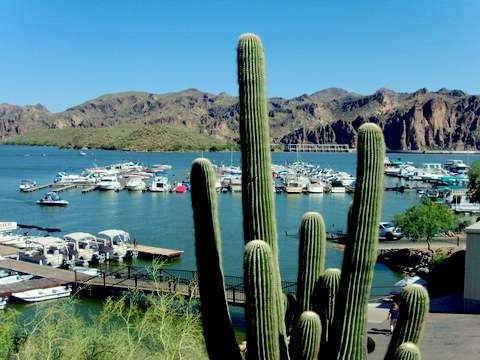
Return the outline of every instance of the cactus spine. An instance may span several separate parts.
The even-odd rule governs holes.
[[[321,331],[322,332],[320,317],[315,312],[311,311],[306,311],[301,314],[297,323],[292,333],[289,346],[291,359],[294,360],[317,360],[320,348]]]
[[[421,354],[418,348],[415,344],[410,342],[405,342],[407,343],[402,343],[397,349],[393,357],[393,360],[421,360]]]
[[[221,240],[220,229],[218,221],[216,192],[215,187],[215,174],[211,163],[206,159],[198,159],[193,162],[191,173],[192,200],[196,245],[196,254],[201,303],[202,321],[207,350],[211,359],[241,359],[230,318],[227,300],[226,301],[221,252]]]
[[[303,217],[300,228],[299,255],[299,262],[297,282],[297,298],[299,310],[301,312],[309,310],[313,310],[313,305],[311,299],[315,285],[317,281],[323,273],[324,269],[326,246],[326,237],[324,220],[320,214],[313,212],[308,212]]]
[[[322,336],[321,349],[325,349],[329,339],[329,335],[332,331],[333,320],[334,316],[335,302],[341,275],[341,271],[338,269],[327,269],[318,280],[314,292],[314,309],[320,317],[322,325]]]
[[[286,345],[286,329],[284,319],[284,312],[278,256],[277,234],[272,182],[269,125],[267,114],[267,106],[265,90],[265,62],[263,45],[259,37],[254,34],[243,34],[239,40],[237,50],[237,58],[239,93],[240,117],[240,139],[242,151],[242,200],[244,239],[245,243],[255,239],[260,239],[264,241],[270,246],[273,257],[273,265],[274,285],[277,289],[276,304],[277,318],[279,322],[278,326],[283,358],[288,357]]]
[[[381,129],[373,123],[368,123],[361,126],[358,131],[357,162],[357,178],[353,204],[349,221],[348,237],[343,261],[341,277],[334,318],[334,340],[332,347],[335,358],[339,360],[353,359],[360,360],[365,359],[366,327],[366,321],[365,310],[367,306],[377,256],[378,226],[380,220],[383,190],[383,165],[385,153],[385,146]]]
[[[400,296],[400,314],[385,357],[386,360],[392,359],[397,348],[404,342],[411,342],[418,345],[420,343],[423,331],[424,323],[428,312],[429,304],[429,298],[428,293],[424,287],[420,285],[415,284],[405,287]]]
[[[246,319],[247,351],[247,356],[249,360],[276,360],[280,359],[279,334],[278,326],[279,322],[277,317],[276,304],[278,291],[275,286],[273,256],[272,252],[268,244],[261,240],[252,240],[245,247],[244,264],[246,299],[246,304],[245,315]]]

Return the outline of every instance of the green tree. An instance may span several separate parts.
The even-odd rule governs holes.
[[[459,221],[458,217],[445,205],[435,202],[428,198],[423,198],[421,202],[413,206],[404,213],[395,215],[394,222],[397,227],[401,228],[405,236],[414,241],[425,239],[429,250],[431,249],[431,241],[433,237],[439,233],[457,228]]]
[[[475,202],[480,202],[480,160],[477,160],[473,162],[468,174],[469,176],[469,195],[471,200]]]

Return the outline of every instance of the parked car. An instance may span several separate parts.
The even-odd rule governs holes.
[[[381,222],[379,226],[379,235],[380,239],[391,240],[396,240],[401,239],[403,235],[401,229],[397,228],[396,228],[394,224],[390,222]]]

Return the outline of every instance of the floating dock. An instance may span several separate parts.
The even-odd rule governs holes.
[[[49,183],[28,188],[29,189],[21,190],[24,192],[32,192],[43,189],[53,187],[55,183],[51,182],[53,183]]]
[[[16,255],[18,253],[19,249],[17,249],[17,248],[4,245],[0,245],[0,256],[7,257]]]
[[[170,259],[168,258],[173,258],[181,256],[185,251],[179,250],[162,248],[137,244],[136,243],[135,248],[138,252],[138,258],[154,258],[156,257]]]
[[[44,289],[64,285],[69,282],[66,282],[54,279],[40,278],[42,279],[35,279],[27,280],[10,284],[0,285],[0,296],[11,296],[12,293],[22,292],[30,290],[40,289]]]

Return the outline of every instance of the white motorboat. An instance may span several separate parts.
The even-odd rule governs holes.
[[[99,182],[98,183],[98,189],[103,190],[110,190],[117,191],[122,189],[122,186],[118,179],[117,175],[113,175],[109,174],[101,177]]]
[[[75,263],[81,265],[85,265],[89,263],[103,262],[104,256],[99,254],[99,248],[96,237],[92,234],[81,232],[74,233],[65,234],[64,238],[67,243],[68,248],[71,255]]]
[[[170,191],[170,185],[167,177],[165,176],[155,176],[152,180],[149,190],[152,192],[166,192]]]
[[[126,187],[128,191],[143,191],[146,189],[146,185],[144,180],[140,177],[134,176],[133,177],[129,177],[126,183]]]
[[[241,176],[232,176],[230,182],[230,188],[232,192],[241,192],[242,190],[242,180]]]
[[[54,180],[55,183],[64,184],[79,184],[92,183],[92,184],[96,182],[95,178],[91,176],[86,176],[74,174],[68,174],[64,172],[59,172],[56,176]]]
[[[56,287],[42,289],[37,289],[14,293],[11,294],[12,297],[26,302],[36,302],[66,297],[70,296],[71,292],[71,288],[68,286],[60,286]]]
[[[35,276],[31,275],[23,275],[18,273],[12,272],[11,272],[6,276],[0,277],[0,285],[5,285],[17,283],[23,281],[32,279]]]
[[[35,181],[31,180],[22,180],[20,185],[19,186],[19,190],[25,192],[35,187],[37,184]]]
[[[299,194],[303,192],[303,185],[299,183],[298,179],[294,178],[295,179],[288,179],[285,188],[285,192],[289,194]]]
[[[332,181],[330,191],[332,193],[344,193],[346,192],[346,188],[345,187],[341,181]]]
[[[467,174],[469,170],[470,166],[466,165],[463,161],[464,160],[457,160],[453,159],[453,160],[450,159],[445,161],[444,166],[446,170],[456,174]]]
[[[59,193],[52,191],[54,192],[48,192],[48,193],[44,195],[44,197],[36,202],[38,205],[47,206],[66,206],[70,203],[66,200],[62,200],[58,194]]]
[[[109,230],[105,230],[98,233],[97,242],[98,240],[99,246],[100,254],[104,254],[106,260],[111,260],[122,261],[126,258],[132,258],[136,257],[136,252],[133,246],[130,241],[130,237],[129,233],[122,230],[111,229]]]
[[[3,310],[5,307],[7,303],[8,299],[7,297],[0,297],[0,310]]]
[[[27,246],[18,253],[19,260],[24,261],[31,262],[54,267],[59,267],[69,262],[69,250],[67,244],[63,239],[55,237],[31,237]]]
[[[322,193],[324,192],[324,188],[322,184],[320,183],[310,183],[307,187],[307,188],[308,193]]]
[[[71,269],[75,272],[84,274],[90,276],[98,276],[100,273],[99,269],[95,268],[84,267],[80,266],[75,266]]]

